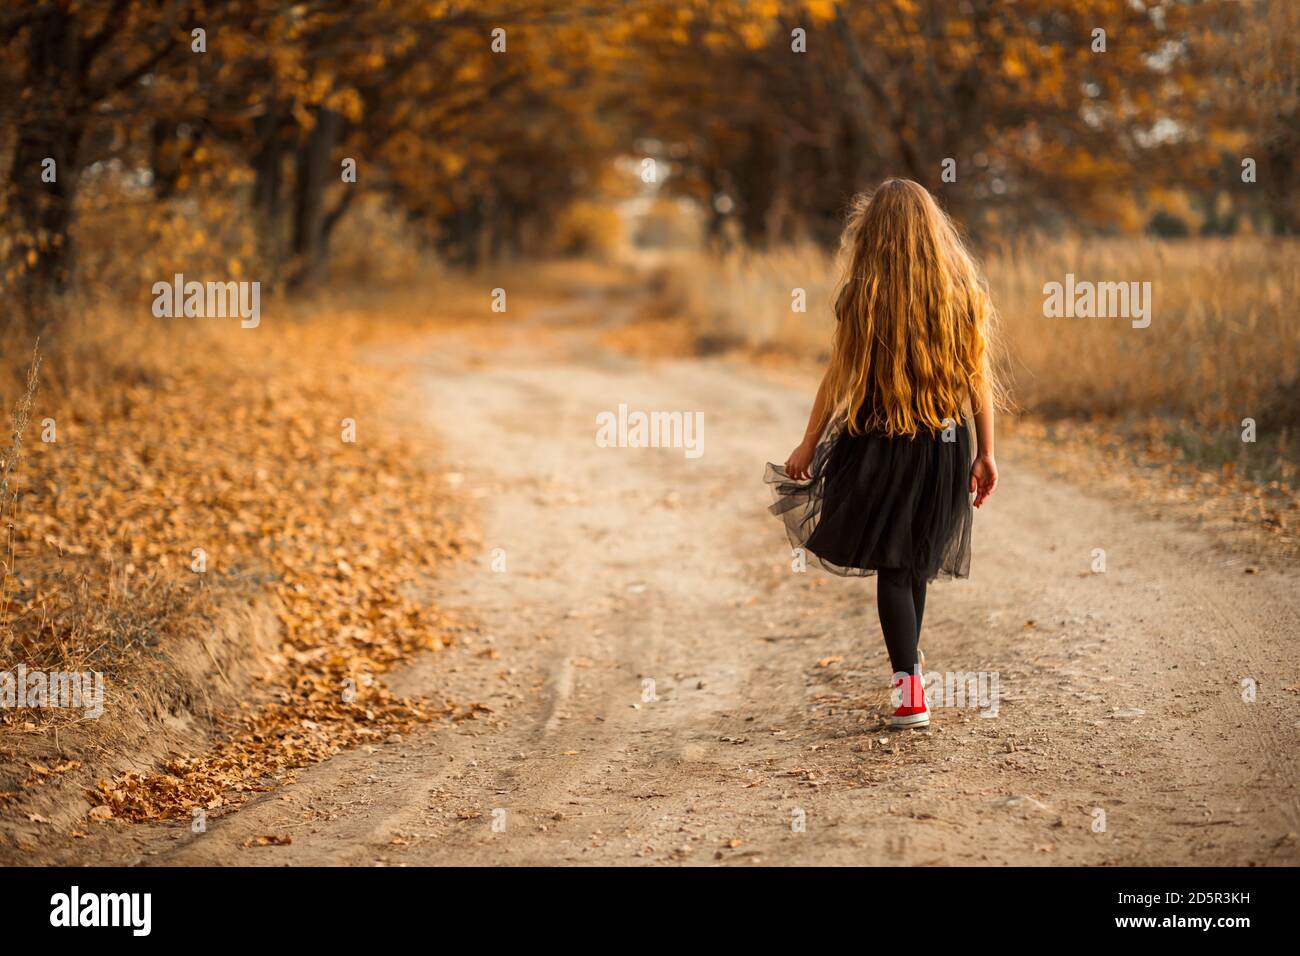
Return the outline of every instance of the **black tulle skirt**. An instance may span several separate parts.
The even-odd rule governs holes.
[[[791,480],[783,466],[768,463],[765,478],[777,498],[769,510],[783,520],[792,548],[802,548],[809,561],[836,575],[869,575],[882,568],[903,568],[929,581],[939,576],[965,577],[969,576],[972,512],[969,482],[972,443],[968,427],[961,425],[950,431],[947,442],[940,431],[899,438],[876,433],[852,435],[841,426],[828,429],[816,448],[808,480]]]

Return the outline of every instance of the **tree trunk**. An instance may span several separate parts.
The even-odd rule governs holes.
[[[343,116],[321,106],[316,113],[316,124],[297,153],[292,251],[297,266],[291,284],[296,287],[318,278],[325,250],[327,212],[324,203],[325,189],[335,168],[331,165],[332,153],[340,138],[343,128]]]
[[[256,144],[252,159],[255,179],[253,187],[252,206],[255,222],[258,259],[268,271],[271,285],[278,282],[284,258],[283,225],[284,194],[283,171],[286,150],[285,146],[284,115],[279,105],[273,103],[264,114],[255,120],[254,129]]]
[[[17,121],[18,128],[9,179],[9,202],[19,239],[14,248],[19,301],[31,311],[47,293],[65,291],[71,278],[71,229],[79,168],[78,159],[84,127],[79,107],[80,69],[75,33],[64,8],[53,6],[31,26],[27,50],[26,76],[34,89]],[[55,182],[42,181],[44,160],[55,160]]]

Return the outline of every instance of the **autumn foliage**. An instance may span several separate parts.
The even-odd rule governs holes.
[[[1297,227],[1295,6],[1282,0],[1140,4],[1119,0],[886,0],[874,3],[713,0],[612,2],[397,0],[382,4],[99,0],[16,0],[0,18],[1,82],[12,92],[0,107],[0,168],[5,220],[3,283],[16,292],[66,287],[78,267],[76,223],[86,204],[145,205],[162,217],[180,210],[203,232],[210,212],[192,206],[228,198],[246,229],[240,260],[263,280],[303,284],[322,277],[333,238],[361,197],[383,196],[446,261],[469,263],[542,248],[561,211],[592,188],[615,156],[645,156],[663,162],[670,190],[700,202],[714,237],[737,236],[751,244],[833,238],[848,195],[885,175],[905,175],[939,191],[952,210],[978,230],[1070,226],[1140,230],[1162,203],[1189,206],[1216,232],[1250,219],[1258,230],[1292,231]],[[1255,160],[1261,189],[1242,187],[1241,159]],[[339,169],[354,161],[357,182],[347,183]]]

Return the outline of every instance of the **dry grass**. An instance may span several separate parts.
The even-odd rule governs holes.
[[[14,407],[10,443],[0,463],[0,518],[4,523],[4,548],[0,570],[0,627],[8,626],[8,599],[10,584],[13,578],[17,525],[17,492],[14,481],[22,456],[22,448],[39,380],[40,359],[39,346],[34,345],[24,388]]]
[[[1007,249],[987,258],[989,282],[1001,313],[1019,400],[1027,408],[1046,415],[1168,416],[1207,426],[1234,424],[1249,416],[1272,428],[1300,426],[1300,405],[1294,402],[1300,356],[1300,326],[1292,305],[1300,296],[1300,242],[1276,239],[1242,238],[1165,242],[1153,240],[1064,241]],[[1068,272],[1080,279],[1152,283],[1152,320],[1149,328],[1135,330],[1125,319],[1043,318],[1043,285],[1050,281],[1063,281]]]
[[[1181,241],[1060,239],[999,248],[988,253],[983,262],[999,313],[1006,370],[1019,410],[1048,418],[1102,418],[1147,440],[1155,432],[1187,455],[1217,465],[1230,462],[1250,468],[1259,479],[1294,481],[1300,446],[1300,323],[1292,306],[1300,297],[1300,242],[1254,237]],[[721,258],[681,257],[670,268],[664,284],[673,308],[688,319],[699,351],[739,348],[759,355],[776,353],[808,360],[825,359],[831,336],[830,300],[837,272],[831,257],[815,247],[797,247],[764,254],[740,253]],[[1151,282],[1153,307],[1151,327],[1137,330],[1124,318],[1044,318],[1044,284],[1063,280],[1068,272],[1078,280]],[[1247,450],[1240,440],[1240,422],[1246,417],[1257,421],[1259,442]],[[791,311],[794,288],[807,290],[807,313]]]
[[[821,359],[827,356],[833,324],[830,317],[831,299],[837,274],[833,258],[814,245],[801,245],[763,253],[743,251],[724,256],[706,256],[695,252],[678,254],[666,262],[660,282],[671,312],[685,316],[693,330],[698,349],[705,353],[740,347],[755,352],[777,351],[799,358]],[[791,308],[795,288],[806,292],[806,313],[797,313]]]

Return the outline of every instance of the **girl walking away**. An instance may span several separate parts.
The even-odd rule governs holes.
[[[911,180],[890,179],[870,195],[856,197],[841,243],[845,272],[834,303],[836,325],[830,362],[816,396],[804,438],[783,466],[768,463],[766,478],[777,498],[770,510],[783,519],[791,543],[823,568],[839,575],[877,575],[877,608],[893,671],[896,708],[891,725],[918,728],[930,724],[917,649],[929,582],[940,576],[969,576],[972,511],[992,494],[999,480],[993,445],[993,409],[1001,395],[989,358],[991,329],[995,316],[987,290],[956,229],[926,189]],[[974,456],[968,425],[973,419],[976,436]]]

